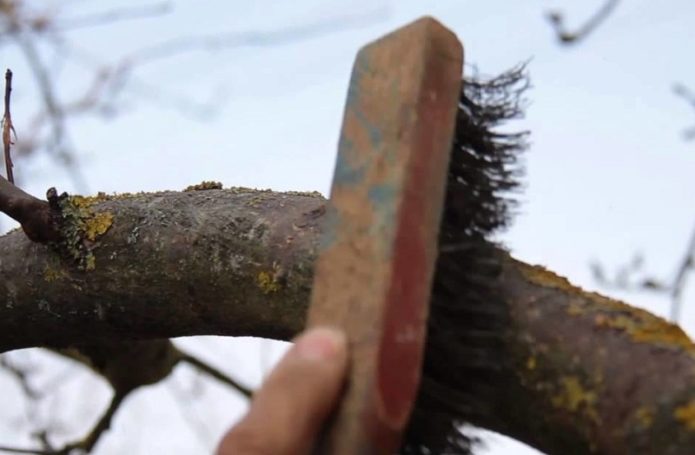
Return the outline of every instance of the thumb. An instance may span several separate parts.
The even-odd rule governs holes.
[[[242,454],[247,455],[267,454],[290,455],[309,453],[317,437],[322,424],[337,403],[347,369],[347,352],[345,335],[337,330],[325,328],[318,328],[307,331],[297,339],[294,345],[276,367],[256,394],[247,415],[233,428],[226,435],[219,446],[218,455]]]

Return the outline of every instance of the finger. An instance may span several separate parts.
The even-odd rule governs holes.
[[[218,451],[218,455],[243,454],[263,455],[267,454],[292,455],[308,453],[318,435],[321,425],[336,404],[343,384],[347,366],[346,340],[344,334],[335,330],[323,328],[310,330],[298,338],[295,343],[255,395],[248,413],[224,438]]]

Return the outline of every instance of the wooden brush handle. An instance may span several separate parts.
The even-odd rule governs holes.
[[[463,58],[461,45],[455,35],[432,18],[423,18],[362,48],[355,61],[348,93],[335,172],[324,232],[316,265],[308,325],[332,325],[346,330],[350,351],[350,371],[343,400],[325,433],[319,452],[332,454],[390,454],[398,450],[401,434],[411,413],[419,382],[431,284],[437,252],[437,241],[449,159],[460,92]]]

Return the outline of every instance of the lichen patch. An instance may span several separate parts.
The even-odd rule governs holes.
[[[185,192],[196,191],[200,191],[218,189],[222,189],[223,187],[222,183],[215,181],[202,181],[202,182],[194,185],[190,185],[184,189]]]
[[[635,413],[635,417],[637,421],[638,421],[642,428],[649,428],[653,424],[654,418],[654,413],[653,409],[647,406],[640,406]]]
[[[574,376],[561,376],[556,392],[551,400],[554,407],[583,415],[594,421],[598,421],[598,414],[596,409],[596,405],[598,398],[596,391],[584,386],[578,377]]]
[[[106,233],[112,225],[114,220],[113,214],[107,211],[95,212],[93,206],[101,197],[67,196],[59,202],[62,220],[61,225],[61,241],[56,245],[58,250],[75,261],[80,269],[88,271],[95,269],[96,263],[93,251],[98,245],[98,239]]]
[[[274,275],[266,271],[260,271],[257,276],[257,283],[259,287],[265,294],[269,294],[278,291],[280,287],[279,283],[275,280]]]
[[[675,409],[674,414],[675,419],[689,430],[695,432],[695,400],[692,400],[686,404]]]

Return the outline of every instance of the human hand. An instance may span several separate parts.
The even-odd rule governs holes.
[[[227,432],[217,449],[217,455],[292,455],[309,454],[315,443],[323,423],[337,403],[347,370],[347,352],[345,334],[334,329],[319,328],[306,331],[296,339],[294,344],[265,381],[260,390],[255,393],[249,410],[245,417]]]

